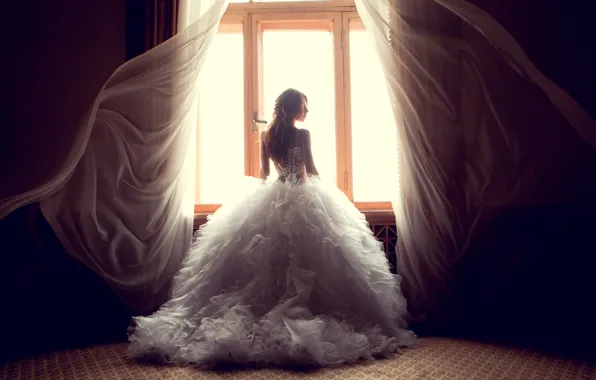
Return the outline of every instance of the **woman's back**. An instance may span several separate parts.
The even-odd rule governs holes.
[[[287,131],[288,137],[286,148],[286,155],[281,160],[272,158],[280,181],[285,181],[289,178],[297,180],[304,179],[305,177],[305,164],[303,156],[303,145],[301,137],[302,133],[295,127]]]
[[[268,126],[268,130],[261,135],[261,169],[260,176],[263,180],[269,176],[269,161],[272,160],[279,175],[279,181],[285,181],[292,178],[291,183],[305,178],[306,174],[318,175],[312,157],[310,146],[310,135],[308,130],[302,130],[295,127],[295,122],[303,122],[308,112],[306,96],[297,90],[287,89],[276,100],[272,123]]]

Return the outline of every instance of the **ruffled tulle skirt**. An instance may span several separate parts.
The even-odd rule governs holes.
[[[309,365],[324,366],[389,355],[415,342],[415,335],[405,328],[406,304],[399,287],[399,276],[390,273],[387,260],[379,242],[373,236],[363,216],[339,189],[314,178],[296,186],[280,182],[266,184],[251,177],[243,187],[243,194],[237,199],[222,206],[197,233],[182,268],[175,278],[172,297],[152,316],[135,318],[130,340],[129,354],[133,357],[173,363],[192,363],[203,367],[225,362],[252,365]]]

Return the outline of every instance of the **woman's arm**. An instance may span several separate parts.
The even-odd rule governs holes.
[[[311,144],[310,131],[306,130],[302,130],[303,137],[304,157],[305,168],[308,175],[314,175],[318,176],[319,174],[314,163],[314,161],[311,148]]]
[[[264,131],[261,135],[261,140],[260,138],[261,143],[260,150],[260,155],[261,165],[260,174],[259,178],[266,180],[270,173],[270,163],[268,150],[265,141],[264,137],[265,132]]]

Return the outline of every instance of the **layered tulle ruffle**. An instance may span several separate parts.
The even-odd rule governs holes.
[[[399,289],[399,277],[389,272],[387,260],[361,214],[338,189],[315,178],[301,185],[293,186],[279,182],[268,184],[248,178],[241,196],[221,207],[198,232],[183,267],[175,279],[172,298],[150,317],[135,317],[135,327],[130,337],[129,355],[136,358],[148,358],[162,362],[189,363],[206,366],[221,362],[257,365],[329,365],[388,355],[415,341],[415,336],[405,328],[406,305]]]

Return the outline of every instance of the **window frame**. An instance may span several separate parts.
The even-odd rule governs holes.
[[[278,30],[287,22],[295,23],[295,27],[312,23],[320,23],[331,21],[334,37],[335,80],[336,108],[336,153],[337,173],[336,184],[366,217],[383,223],[395,221],[391,202],[353,202],[352,144],[351,127],[350,58],[349,30],[351,22],[360,20],[353,0],[331,0],[327,1],[230,3],[219,25],[219,32],[228,25],[241,23],[244,40],[244,73],[245,167],[245,175],[258,177],[260,169],[259,148],[259,138],[262,127],[253,130],[253,109],[259,117],[266,114],[262,108],[264,103],[262,86],[261,43],[262,30],[258,26],[268,24]],[[216,211],[222,205],[197,203],[194,208],[196,228],[207,215]],[[200,129],[197,125],[197,145]],[[200,159],[197,154],[197,166]]]

